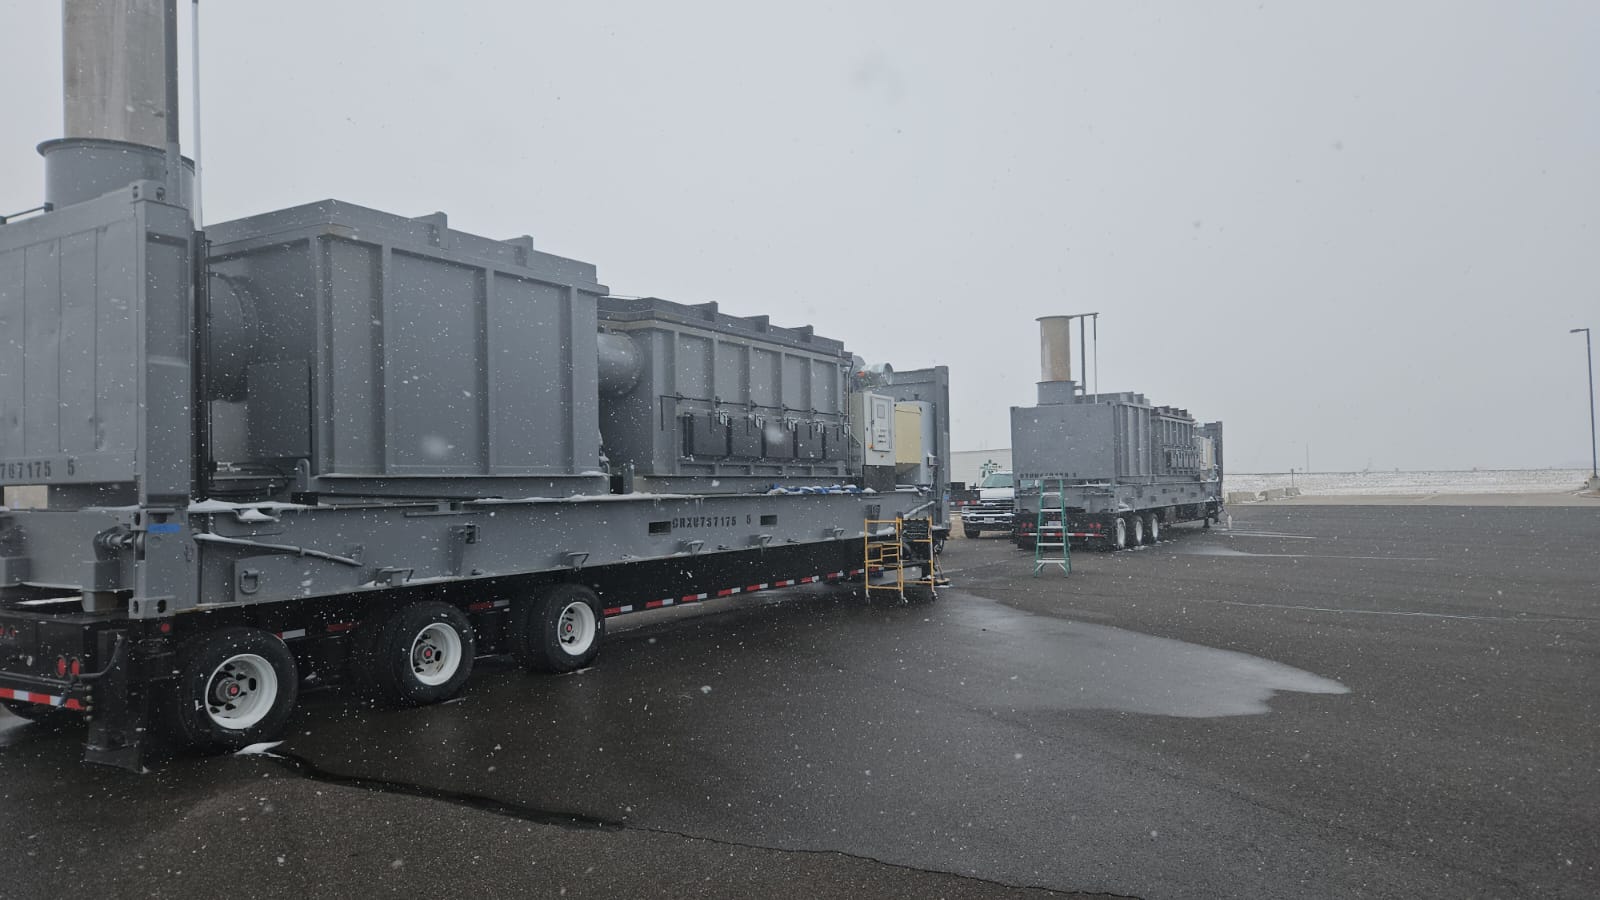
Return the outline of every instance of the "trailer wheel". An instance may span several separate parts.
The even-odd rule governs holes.
[[[1145,530],[1143,517],[1136,515],[1128,517],[1130,532],[1126,542],[1128,547],[1136,547],[1145,543]]]
[[[279,638],[258,628],[227,627],[195,637],[179,650],[177,687],[163,703],[166,722],[172,735],[191,747],[203,750],[231,750],[276,737],[288,720],[297,700],[298,674],[294,656]]]
[[[1145,530],[1147,543],[1153,545],[1159,543],[1160,530],[1161,530],[1159,514],[1152,512],[1147,517],[1145,524]]]
[[[459,693],[470,676],[476,649],[474,632],[468,619],[458,608],[441,601],[420,601],[400,608],[381,624],[373,636],[367,674],[371,686],[381,701],[395,706],[420,706],[447,700]]]
[[[1110,548],[1113,552],[1127,549],[1129,542],[1129,527],[1126,517],[1117,517],[1113,523],[1113,531],[1110,541]]]
[[[512,623],[515,654],[521,664],[534,671],[558,673],[572,671],[588,665],[597,656],[605,631],[605,620],[598,596],[588,587],[576,584],[560,584],[514,606]]]

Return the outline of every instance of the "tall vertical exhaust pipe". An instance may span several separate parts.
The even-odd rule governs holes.
[[[177,157],[176,0],[68,0],[62,3],[63,55],[64,137],[39,145],[46,162],[46,201],[58,208],[98,197],[141,179],[167,183],[165,202],[189,207],[193,164],[185,159],[174,174],[168,156]]]
[[[1072,381],[1071,366],[1070,328],[1071,316],[1039,316],[1041,352],[1041,382],[1051,382]]]
[[[1047,404],[1070,402],[1076,392],[1071,370],[1072,356],[1070,340],[1072,316],[1046,316],[1037,318],[1040,330],[1040,359],[1041,373],[1038,385],[1039,404]]]
[[[63,42],[64,138],[94,138],[134,144],[164,150],[167,142],[167,91],[164,0],[70,0],[63,4]]]

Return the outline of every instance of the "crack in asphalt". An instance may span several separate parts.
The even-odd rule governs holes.
[[[666,828],[634,824],[576,812],[547,810],[525,804],[509,802],[484,795],[380,778],[345,774],[328,770],[299,755],[276,749],[258,754],[297,776],[316,782],[443,802],[514,819],[578,831],[637,832],[656,834],[730,847],[787,854],[833,856],[867,862],[909,872],[953,877],[967,881],[1009,889],[1054,895],[1067,894],[1111,900],[1142,900],[1136,896],[1103,892],[1088,892],[1014,883],[943,870],[913,866],[840,850],[777,847],[689,833]]]

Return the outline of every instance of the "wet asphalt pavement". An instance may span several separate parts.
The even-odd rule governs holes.
[[[1010,896],[1042,889],[1150,897],[1261,896],[1592,896],[1600,892],[1600,516],[1592,509],[1259,506],[1235,510],[1231,530],[1170,529],[1159,546],[1122,554],[1077,553],[1073,575],[1031,575],[1031,559],[998,538],[951,541],[944,563],[955,584],[933,605],[867,606],[846,588],[800,589],[615,620],[609,644],[593,669],[558,678],[525,675],[503,661],[483,660],[462,700],[416,711],[371,711],[337,690],[308,694],[278,758],[166,759],[142,777],[78,764],[75,733],[54,734],[0,715],[0,896],[285,896],[416,893],[497,896]]]

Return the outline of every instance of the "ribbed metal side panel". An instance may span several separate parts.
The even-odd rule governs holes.
[[[190,302],[188,221],[183,210],[137,199],[138,187],[0,228],[0,483],[59,485],[138,482],[144,496],[182,497],[189,491]]]
[[[211,267],[250,297],[259,324],[245,396],[250,431],[244,442],[253,460],[281,464],[304,455],[316,478],[337,478],[351,492],[392,487],[394,478],[485,478],[485,483],[458,482],[453,491],[481,495],[502,494],[494,479],[585,477],[599,468],[596,298],[605,291],[589,264],[535,252],[528,241],[496,241],[450,229],[440,214],[414,220],[329,200],[213,227]]]

